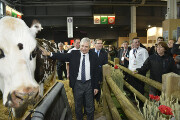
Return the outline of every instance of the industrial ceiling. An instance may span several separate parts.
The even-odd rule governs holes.
[[[138,36],[146,36],[146,30],[148,25],[155,26],[159,27],[162,26],[162,22],[165,18],[167,6],[167,0],[77,0],[21,0],[1,0],[14,7],[19,11],[23,13],[23,18],[27,24],[31,24],[32,19],[38,19],[42,24],[45,28],[52,29],[55,31],[66,31],[67,29],[66,25],[67,25],[66,21],[67,17],[73,17],[74,29],[84,32],[91,33],[90,37],[91,36],[96,37],[103,37],[106,39],[114,37],[116,38],[119,36],[126,36],[130,33],[131,25],[131,19],[130,6],[136,6],[136,27]],[[115,14],[115,23],[113,26],[113,30],[109,27],[113,25],[99,25],[93,24],[93,14]],[[105,34],[111,33],[110,37],[105,37],[102,32],[97,31],[105,31]],[[78,29],[74,28],[78,26]],[[179,11],[178,16],[179,18]],[[179,0],[178,3],[179,6]]]

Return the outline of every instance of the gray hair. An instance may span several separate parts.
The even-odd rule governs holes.
[[[61,46],[65,45],[61,42],[59,44],[58,42],[58,47]]]
[[[91,44],[90,41],[90,39],[86,37],[85,37],[81,39],[80,45],[82,45],[84,43],[89,43],[89,48]]]

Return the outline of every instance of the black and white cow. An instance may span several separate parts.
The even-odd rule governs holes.
[[[35,48],[36,50],[37,42],[35,38],[35,35],[38,30],[39,29],[35,30],[31,26],[32,30],[26,25],[24,21],[18,18],[15,18],[7,16],[1,19],[0,20],[0,90],[2,91],[3,95],[3,103],[5,106],[17,109],[21,107],[26,103],[32,100],[39,95],[39,86],[37,82],[36,82],[34,78],[34,74],[36,63],[35,55],[33,55]],[[33,26],[37,28],[38,26]],[[39,26],[40,29],[42,27],[40,26]]]

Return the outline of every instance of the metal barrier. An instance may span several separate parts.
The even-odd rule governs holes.
[[[33,111],[30,112],[32,113],[28,115],[25,119],[26,120],[59,120],[72,120],[72,116],[68,101],[64,87],[64,85],[62,83],[58,82],[56,82],[52,88],[50,90],[39,103]]]

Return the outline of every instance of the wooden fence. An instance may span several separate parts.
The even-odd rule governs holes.
[[[103,102],[104,112],[108,120],[121,120],[120,116],[112,100],[110,91],[113,92],[117,100],[120,104],[122,109],[128,118],[128,119],[133,120],[144,120],[143,116],[140,113],[136,106],[133,105],[131,101],[127,98],[112,79],[111,76],[111,66],[109,65],[104,65],[103,68]],[[176,74],[172,73],[170,73],[163,75],[163,78],[162,83],[160,83],[151,79],[146,77],[139,74],[133,74],[133,72],[126,68],[120,65],[119,64],[119,59],[115,57],[114,62],[109,60],[109,64],[113,65],[117,65],[120,69],[132,76],[149,85],[161,91],[162,91],[170,97],[170,95],[173,95],[173,97],[178,98],[180,101],[180,87],[177,85],[180,84],[180,76]],[[138,98],[143,102],[148,101],[148,99],[124,80],[124,85],[133,93],[135,93]]]

